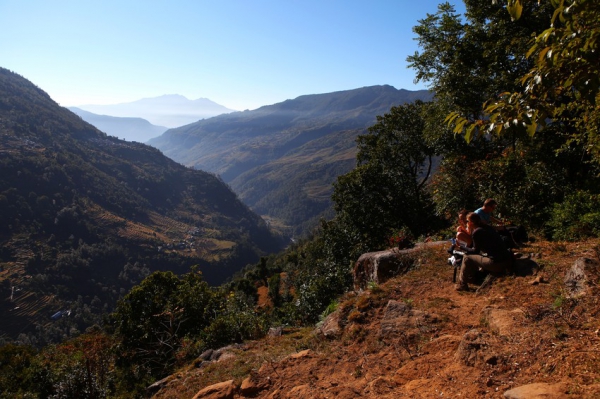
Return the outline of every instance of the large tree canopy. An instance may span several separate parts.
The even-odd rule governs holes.
[[[433,180],[432,192],[438,214],[453,215],[459,208],[475,209],[486,196],[500,200],[500,211],[515,221],[540,227],[546,222],[554,202],[562,201],[564,195],[575,189],[588,188],[595,169],[586,162],[593,136],[598,132],[593,115],[594,91],[581,102],[583,89],[558,89],[552,82],[556,79],[568,82],[570,76],[577,75],[580,82],[595,85],[591,78],[582,78],[593,73],[598,64],[584,63],[582,72],[570,72],[568,58],[581,51],[594,52],[595,34],[586,34],[587,41],[574,44],[559,72],[548,69],[541,73],[540,61],[544,60],[544,69],[557,66],[548,64],[548,43],[555,42],[546,36],[558,28],[549,29],[552,20],[568,26],[568,20],[560,21],[560,12],[575,11],[563,7],[567,2],[521,2],[465,0],[466,14],[458,15],[449,3],[439,4],[437,13],[428,15],[414,28],[421,49],[407,59],[416,72],[416,79],[426,82],[435,94],[435,112],[427,116],[427,136],[439,136],[438,142],[447,144],[441,150],[442,160],[440,168]],[[536,114],[538,123],[541,115],[552,122],[543,135],[533,135]],[[441,137],[453,135],[456,139],[454,146]],[[542,42],[547,44],[545,48],[537,48]],[[542,104],[542,91],[547,98]]]
[[[600,99],[600,60],[599,47],[600,25],[600,3],[592,0],[551,0],[541,3],[553,6],[553,15],[546,20],[546,28],[536,33],[534,40],[529,42],[529,49],[525,54],[533,67],[521,74],[518,87],[505,89],[500,93],[492,93],[485,105],[483,117],[474,120],[466,113],[458,109],[448,117],[448,122],[454,125],[455,132],[464,133],[468,141],[477,133],[492,133],[498,136],[511,134],[515,131],[527,132],[532,135],[546,127],[548,122],[562,124],[564,133],[568,135],[567,145],[574,142],[581,144],[593,162],[600,163],[600,113],[598,106]],[[530,15],[529,6],[538,2],[517,0],[511,0],[507,8],[513,20],[517,23]]]

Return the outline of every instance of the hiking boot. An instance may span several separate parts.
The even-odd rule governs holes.
[[[455,290],[459,292],[464,292],[469,291],[469,289],[468,285],[459,283],[455,285]]]

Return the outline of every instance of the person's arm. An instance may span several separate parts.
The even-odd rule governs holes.
[[[481,252],[481,229],[475,229],[475,230],[472,235],[472,247],[469,247],[461,245],[460,247],[462,251],[463,251],[467,254],[477,254]]]
[[[492,222],[502,226],[504,225],[504,222],[500,219],[493,216],[490,217],[490,218]]]

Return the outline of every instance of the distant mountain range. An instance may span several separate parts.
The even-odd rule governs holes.
[[[77,108],[100,115],[119,117],[135,117],[144,119],[157,126],[164,126],[171,128],[183,126],[204,119],[213,117],[222,114],[229,113],[234,111],[205,98],[201,98],[194,100],[190,100],[183,96],[175,94],[151,98],[147,98],[127,103],[104,105],[78,105]]]
[[[68,107],[68,109],[78,115],[85,121],[96,127],[101,131],[118,138],[129,141],[134,141],[143,143],[164,133],[168,128],[166,127],[153,125],[145,119],[133,117],[117,117],[104,115],[100,115],[86,111],[76,107]]]
[[[246,265],[257,262],[262,256],[282,249],[282,241],[270,232],[265,222],[240,201],[227,185],[215,175],[183,166],[166,157],[154,148],[143,144],[123,141],[107,135],[56,103],[43,91],[19,75],[0,67],[0,320],[0,344],[6,336],[15,339],[18,334],[35,334],[39,344],[63,339],[71,331],[83,331],[100,320],[130,288],[154,270],[168,270],[178,273],[187,273],[193,265],[210,284],[218,284]],[[54,323],[49,318],[61,309],[69,309],[70,319]]]
[[[355,165],[356,137],[376,122],[376,117],[389,111],[392,106],[414,101],[432,99],[432,92],[399,90],[391,86],[383,85],[330,93],[304,96],[254,110],[221,115],[168,131],[148,142],[176,161],[195,168],[216,173],[236,191],[242,200],[258,213],[269,218],[286,232],[295,235],[303,234],[314,226],[320,217],[331,211],[332,184],[339,175],[349,172]]]

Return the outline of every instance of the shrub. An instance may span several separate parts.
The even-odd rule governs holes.
[[[587,191],[579,190],[566,196],[562,203],[556,203],[554,206],[551,219],[548,224],[552,238],[558,240],[562,240],[573,241],[589,237],[600,236],[600,195],[591,193]]]

